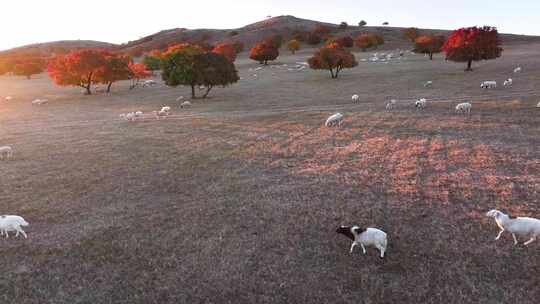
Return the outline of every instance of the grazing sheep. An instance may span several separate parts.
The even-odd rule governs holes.
[[[504,87],[512,86],[513,82],[512,78],[508,78],[510,79],[505,80],[503,84]]]
[[[11,159],[13,155],[13,148],[10,146],[1,146],[0,149],[0,159],[4,160],[5,159]]]
[[[171,111],[171,107],[167,106],[165,106],[159,111],[165,112],[169,112]]]
[[[7,96],[3,99],[5,99],[5,101],[9,101],[13,100],[13,97],[11,96]]]
[[[531,237],[528,241],[523,244],[528,245],[534,241],[540,236],[540,220],[538,219],[526,217],[513,217],[506,214],[498,210],[491,210],[485,214],[487,216],[495,219],[496,223],[500,229],[500,231],[495,240],[499,239],[504,231],[509,231],[512,235],[514,240],[514,244],[517,245],[518,241],[516,237],[516,234],[520,236],[527,237]]]
[[[388,110],[391,110],[396,106],[397,102],[395,99],[390,100],[386,105],[386,109]]]
[[[540,102],[539,102],[536,107],[539,108],[540,108]]]
[[[514,69],[514,73],[520,73],[522,70],[523,69],[519,66]]]
[[[497,88],[497,82],[495,81],[485,81],[483,82],[482,82],[480,87],[486,89]]]
[[[425,108],[427,104],[427,100],[424,98],[420,99],[415,102],[415,107],[418,108]]]
[[[155,111],[153,112],[156,117],[157,120],[161,119],[162,117],[165,118],[170,115],[170,112],[161,110],[162,111]]]
[[[374,228],[369,228],[363,229],[358,226],[341,226],[335,231],[339,234],[342,234],[351,239],[353,242],[350,249],[350,253],[353,253],[354,246],[360,245],[362,249],[364,254],[366,254],[365,246],[373,246],[380,250],[380,258],[384,258],[388,243],[387,238],[387,234],[381,230]]]
[[[41,105],[46,104],[48,103],[48,99],[37,99],[33,101],[32,100],[32,105]]]
[[[458,112],[470,114],[472,106],[473,105],[469,102],[464,102],[466,103],[461,103],[456,106],[455,109],[456,113],[458,113]]]
[[[6,238],[9,238],[9,231],[16,231],[16,237],[18,237],[19,233],[23,235],[25,239],[26,238],[28,237],[21,227],[27,226],[30,224],[29,223],[25,221],[22,217],[13,215],[3,215],[1,216],[0,217],[0,235],[4,235],[5,233]]]
[[[135,121],[137,118],[137,116],[135,112],[131,112],[124,114],[120,114],[119,117],[124,120],[131,121]]]
[[[359,95],[355,94],[356,95],[353,95],[351,99],[352,99],[353,102],[358,102],[359,100]]]
[[[334,126],[336,125],[340,126],[342,124],[344,115],[340,113],[336,113],[328,118],[325,123],[325,126],[328,127]]]
[[[143,113],[142,111],[136,111],[134,114],[135,117],[138,118],[142,118],[144,114]]]
[[[187,101],[183,102],[180,106],[180,108],[187,108],[192,106],[192,103],[190,101]]]
[[[185,98],[182,96],[178,96],[180,97],[176,98],[176,101],[179,102],[183,100]]]
[[[433,86],[433,81],[428,81],[423,84],[424,88],[431,87]]]
[[[154,80],[147,80],[143,82],[142,87],[152,87],[157,85],[157,82]]]

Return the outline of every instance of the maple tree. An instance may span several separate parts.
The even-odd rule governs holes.
[[[316,51],[313,57],[309,58],[308,61],[310,68],[315,69],[322,69],[329,70],[331,74],[331,77],[335,79],[338,78],[340,71],[346,68],[352,68],[358,65],[354,55],[350,52],[346,50],[337,43],[333,43],[325,46]]]
[[[221,54],[231,62],[235,62],[237,55],[237,49],[235,45],[233,44],[222,43],[217,45],[216,46],[212,51],[213,52],[219,54]]]
[[[37,57],[23,57],[13,61],[11,64],[11,71],[15,75],[20,76],[24,76],[28,79],[31,79],[31,76],[34,75],[39,74],[43,72],[45,68],[46,62],[44,59]]]
[[[501,56],[503,50],[501,47],[501,41],[496,28],[488,26],[476,27],[463,28],[453,31],[441,49],[446,53],[447,60],[458,62],[467,62],[467,67],[464,71],[472,71],[472,62],[475,61],[495,59]]]
[[[404,37],[414,43],[416,39],[420,36],[420,32],[419,32],[418,28],[411,27],[404,30],[403,33]]]
[[[446,39],[446,37],[442,35],[424,35],[417,38],[416,37],[413,51],[416,53],[428,54],[430,59],[433,60],[433,54],[441,52]]]
[[[148,70],[146,65],[143,63],[138,63],[130,62],[128,66],[129,70],[129,78],[131,81],[130,90],[135,88],[138,84],[141,78],[142,79],[147,78],[151,76],[152,72]]]
[[[333,40],[333,41],[342,47],[346,48],[350,48],[354,46],[354,41],[352,37],[348,36],[344,36]]]
[[[291,40],[287,43],[287,47],[289,51],[293,54],[300,49],[300,42],[298,40],[294,39],[292,40]]]
[[[49,75],[57,85],[64,86],[80,86],[86,90],[86,94],[91,95],[91,86],[95,81],[95,76],[99,71],[99,70],[104,68],[106,63],[105,52],[101,50],[89,49],[73,51],[65,55],[59,55],[49,61],[47,67],[47,71]]]
[[[275,47],[272,45],[265,42],[262,42],[257,44],[251,49],[250,54],[250,59],[260,62],[262,64],[267,65],[268,61],[272,61],[276,59],[279,55],[279,50]]]
[[[113,83],[118,81],[131,79],[131,72],[129,68],[129,65],[132,61],[130,57],[118,54],[111,53],[103,50],[102,55],[104,58],[104,63],[102,67],[96,70],[94,77],[95,82],[107,85],[106,93],[109,93],[111,89]]]
[[[363,51],[365,51],[370,48],[376,47],[380,44],[384,43],[384,40],[381,35],[379,35],[371,33],[366,33],[359,35],[355,40],[355,45]]]

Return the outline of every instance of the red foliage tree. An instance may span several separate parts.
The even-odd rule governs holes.
[[[57,85],[66,86],[80,86],[86,90],[86,94],[91,95],[91,86],[95,81],[94,77],[99,70],[104,68],[106,63],[104,51],[99,50],[87,49],[83,50],[73,51],[66,55],[59,55],[48,62],[47,70],[49,75]]]
[[[362,50],[363,51],[365,51],[370,48],[378,46],[378,42],[377,38],[375,34],[367,33],[365,33],[358,36],[355,41],[356,46]]]
[[[274,46],[264,42],[261,42],[253,47],[250,52],[250,59],[260,62],[262,64],[267,65],[268,61],[271,61],[276,59],[279,55],[279,50],[275,47]]]
[[[441,35],[424,35],[418,37],[415,41],[414,49],[413,51],[417,53],[428,54],[430,59],[433,60],[433,53],[439,53],[442,51],[442,47],[445,43],[446,37]]]
[[[231,62],[235,62],[237,55],[237,50],[234,44],[232,44],[220,43],[211,51],[218,54],[221,54]]]
[[[130,79],[131,73],[128,65],[132,62],[130,57],[112,53],[104,51],[102,55],[105,59],[103,67],[99,68],[95,73],[94,78],[95,82],[107,85],[107,89],[106,92],[109,93],[113,83],[118,81]]]
[[[487,26],[483,27],[477,27],[463,28],[453,31],[452,33],[442,48],[446,55],[447,60],[458,62],[467,62],[467,67],[465,71],[472,71],[472,61],[488,60],[500,57],[502,53],[501,42],[496,28]]]
[[[144,63],[136,63],[130,62],[128,66],[129,70],[129,77],[131,81],[131,83],[130,90],[134,88],[138,85],[140,79],[149,78],[152,74],[152,72],[148,70]]]
[[[329,70],[333,79],[338,78],[339,73],[342,69],[347,68],[352,68],[358,65],[354,55],[339,45],[335,43],[328,45],[323,47],[316,51],[313,57],[309,58],[308,61],[310,68],[315,69],[324,69]]]
[[[334,40],[335,42],[336,43],[342,47],[346,48],[350,48],[354,46],[354,41],[352,37],[348,36],[342,36],[344,37],[340,37]]]
[[[20,76],[24,76],[28,79],[31,79],[31,76],[42,73],[44,71],[46,63],[44,59],[33,57],[28,58],[21,58],[13,62],[12,69],[13,74]]]

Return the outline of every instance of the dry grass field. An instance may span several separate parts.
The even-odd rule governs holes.
[[[312,51],[306,49],[293,56],[285,54],[264,70],[251,71],[259,65],[242,56],[236,63],[243,80],[231,87],[214,89],[209,100],[197,100],[189,110],[180,110],[175,98],[188,95],[189,88],[140,88],[128,92],[127,83],[117,84],[110,95],[81,96],[78,89],[55,87],[45,74],[29,81],[12,77],[0,77],[0,96],[14,96],[13,101],[0,101],[0,145],[13,145],[15,152],[13,160],[0,162],[0,214],[20,214],[29,222],[28,239],[0,239],[0,303],[459,303],[537,303],[540,298],[540,242],[515,247],[508,233],[496,243],[497,226],[483,215],[494,207],[518,215],[540,217],[540,109],[535,108],[540,98],[540,44],[508,46],[501,59],[476,64],[474,73],[463,73],[464,65],[444,61],[440,55],[432,62],[420,55],[407,55],[405,59],[386,64],[361,62],[358,68],[346,70],[337,82],[323,71],[290,71],[284,65],[306,60]],[[343,223],[383,228],[389,235],[388,257],[382,261],[372,247],[364,257],[358,248],[351,256],[348,251],[351,242],[334,232]],[[164,105],[173,106],[173,115],[165,120],[148,119],[132,123],[119,120],[118,114],[138,110],[150,112]],[[483,90],[478,87],[483,80],[502,80],[514,77],[514,87]],[[323,121],[337,110],[345,114],[345,124],[340,128],[324,128]],[[454,114],[453,107],[464,100],[474,101],[471,117]],[[430,101],[426,110],[415,110],[412,100],[424,97]],[[398,108],[385,111],[385,101],[398,98]],[[49,105],[31,106],[32,99],[49,98]],[[423,81],[434,80],[434,88],[423,88]],[[524,66],[521,75],[511,73],[518,64]],[[351,103],[351,94],[359,94],[360,103]],[[370,53],[356,53],[358,59],[367,58]]]

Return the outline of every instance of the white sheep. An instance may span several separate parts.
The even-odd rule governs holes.
[[[9,231],[16,231],[16,237],[18,237],[20,232],[23,235],[25,239],[27,236],[23,229],[21,227],[27,226],[30,224],[29,223],[25,221],[22,217],[13,215],[3,215],[1,216],[0,217],[0,235],[5,235],[7,239],[8,237],[9,239]]]
[[[183,100],[185,98],[182,96],[178,96],[180,97],[176,98],[176,101],[179,102]]]
[[[375,228],[369,228],[363,229],[358,226],[340,226],[336,231],[337,233],[342,234],[351,239],[353,242],[350,249],[350,253],[353,253],[354,246],[360,245],[362,249],[364,254],[366,254],[365,246],[373,246],[380,250],[380,258],[384,258],[385,253],[387,249],[388,242],[387,238],[387,234],[383,231],[379,229]]]
[[[388,110],[391,110],[396,106],[397,102],[395,99],[390,100],[386,105],[386,109]]]
[[[32,100],[32,105],[41,105],[46,104],[48,103],[48,99],[37,99],[33,101]]]
[[[141,111],[136,111],[134,114],[135,117],[138,118],[142,118],[144,115],[145,114]]]
[[[495,219],[496,223],[500,229],[499,233],[495,239],[498,240],[501,236],[504,231],[509,231],[512,235],[514,240],[514,244],[517,245],[518,241],[516,235],[531,238],[523,245],[528,245],[534,241],[535,241],[538,236],[540,236],[540,220],[538,219],[526,217],[512,217],[498,210],[491,210],[485,214],[487,216]]]
[[[514,69],[514,73],[520,73],[522,70],[523,69],[519,66]]]
[[[9,101],[13,100],[13,97],[11,96],[7,96],[3,99],[5,99],[5,101]]]
[[[171,111],[171,107],[169,106],[163,106],[160,111],[165,112],[169,112]]]
[[[508,78],[510,79],[505,80],[503,84],[504,87],[512,86],[513,82],[512,78]]]
[[[137,117],[135,113],[136,112],[131,112],[124,114],[120,114],[120,116],[119,117],[124,120],[131,121],[135,121]]]
[[[155,80],[147,80],[143,82],[142,86],[145,87],[152,87],[158,84],[157,83]]]
[[[354,94],[351,99],[352,99],[353,102],[358,102],[359,100],[359,95],[355,94]]]
[[[341,125],[343,121],[343,114],[339,113],[336,113],[328,118],[325,123],[326,128],[327,127],[330,127],[336,125]]]
[[[0,149],[0,159],[4,160],[5,159],[11,159],[13,155],[13,148],[10,146],[1,146]]]
[[[540,108],[540,102],[539,102],[536,107],[539,108]]]
[[[423,84],[424,88],[431,87],[433,86],[433,81],[428,81]]]
[[[464,102],[466,103],[461,103],[456,106],[455,109],[456,113],[458,113],[458,112],[470,114],[472,106],[473,105],[469,102]]]
[[[483,82],[482,82],[480,87],[486,89],[497,88],[497,82],[495,81],[485,81]]]
[[[187,101],[183,102],[180,106],[180,108],[187,108],[192,106],[192,103],[190,101]]]
[[[416,100],[415,105],[416,108],[425,108],[427,104],[427,100],[425,98],[421,98],[423,99]]]
[[[166,111],[162,111],[164,110],[160,111],[155,111],[153,112],[156,117],[157,120],[161,119],[162,117],[165,118],[170,115],[170,112]]]

